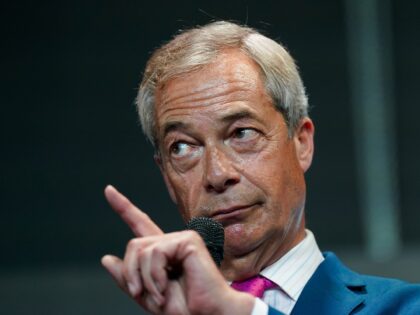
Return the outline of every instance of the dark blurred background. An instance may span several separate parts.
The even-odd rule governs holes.
[[[386,91],[390,90],[391,122],[382,134],[384,139],[391,139],[395,188],[394,227],[398,233],[392,252],[382,257],[369,250],[367,237],[365,199],[360,187],[361,178],[357,148],[370,130],[358,130],[359,120],[353,109],[359,103],[354,92],[354,70],[351,55],[357,45],[358,34],[349,35],[360,23],[349,11],[349,1],[324,0],[266,1],[87,1],[68,1],[5,1],[1,3],[1,138],[0,303],[3,314],[142,314],[133,303],[121,293],[100,265],[100,257],[107,253],[122,254],[132,234],[107,205],[103,196],[104,185],[113,184],[153,218],[166,231],[181,229],[183,224],[170,200],[153,159],[153,151],[142,135],[133,103],[144,66],[150,52],[180,30],[216,19],[228,19],[244,23],[285,44],[297,61],[309,95],[312,117],[316,126],[316,153],[312,168],[307,174],[308,194],[307,206],[308,226],[315,234],[322,250],[336,250],[345,262],[359,271],[400,278],[410,281],[420,281],[420,213],[417,208],[420,203],[419,126],[420,109],[418,97],[420,67],[419,2],[406,0],[388,1],[387,13],[379,12],[378,20],[388,26],[384,51],[390,75]],[[384,228],[384,235],[391,232]]]

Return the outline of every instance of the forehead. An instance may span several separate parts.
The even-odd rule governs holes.
[[[203,113],[206,115],[210,112],[224,112],[232,110],[238,106],[248,106],[251,111],[262,110],[259,106],[266,102],[271,102],[271,98],[267,95],[261,75],[259,66],[245,54],[238,50],[230,50],[219,55],[211,64],[207,65],[199,70],[170,80],[156,90],[155,117],[158,137],[162,135],[162,126],[173,120],[181,121],[189,118],[193,115]]]

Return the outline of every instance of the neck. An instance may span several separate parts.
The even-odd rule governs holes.
[[[280,242],[264,242],[248,253],[240,256],[232,256],[226,253],[221,266],[221,271],[226,280],[230,281],[246,279],[258,274],[265,268],[278,260],[305,238],[305,221],[303,217],[298,228],[294,231],[288,231],[288,233],[279,235]]]

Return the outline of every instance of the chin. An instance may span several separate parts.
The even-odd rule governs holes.
[[[250,229],[246,229],[244,225],[233,225],[225,228],[225,251],[226,255],[235,256],[244,256],[248,254],[254,250],[258,247],[260,237],[254,233],[250,233]]]

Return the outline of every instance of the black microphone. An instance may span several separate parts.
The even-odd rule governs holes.
[[[224,235],[224,229],[222,224],[210,218],[206,217],[195,217],[190,220],[186,225],[186,229],[193,230],[197,232],[201,236],[205,243],[207,248],[211,255],[217,266],[220,267],[223,257]]]

